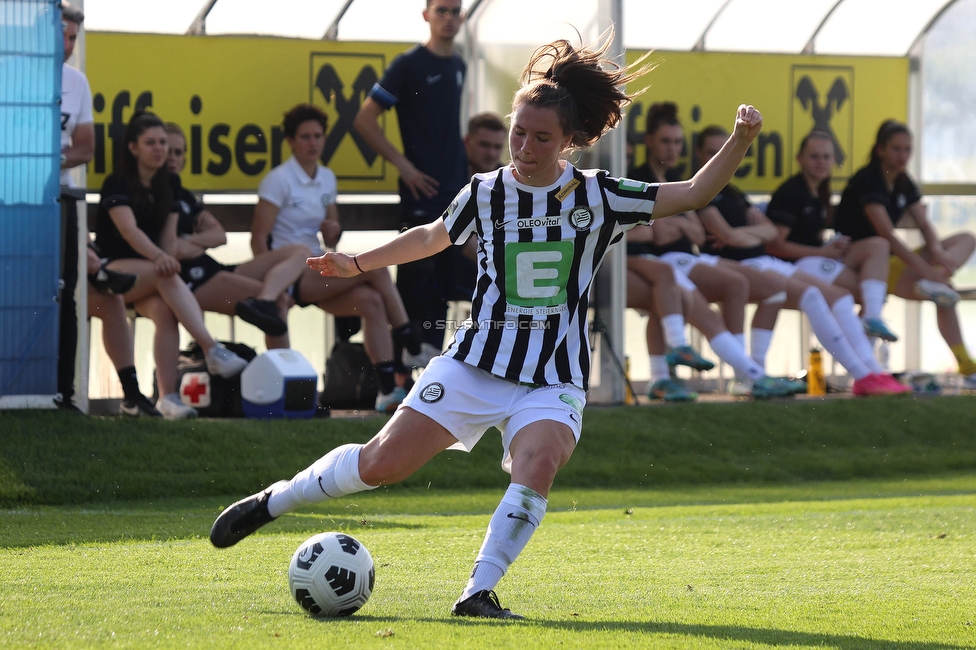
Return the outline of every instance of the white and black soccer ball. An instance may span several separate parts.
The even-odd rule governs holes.
[[[374,562],[369,552],[363,544],[350,535],[336,532],[327,532],[315,535],[304,542],[293,555],[289,568],[289,588],[298,603],[312,615],[327,617],[348,616],[360,609],[370,597],[374,583]]]

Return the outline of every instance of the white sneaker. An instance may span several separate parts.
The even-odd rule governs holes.
[[[160,397],[156,404],[156,409],[166,420],[187,419],[195,418],[199,415],[194,408],[183,403],[177,393],[170,393],[170,394]]]
[[[421,368],[426,367],[433,358],[440,355],[441,351],[431,344],[426,342],[422,342],[420,352],[416,355],[412,355],[405,348],[402,353],[402,362],[405,367],[410,368],[416,367]]]
[[[247,362],[218,342],[215,346],[210,349],[205,355],[206,366],[209,372],[227,378],[237,375],[247,366]]]
[[[952,307],[959,301],[960,297],[956,291],[946,284],[925,279],[919,279],[914,286],[915,292],[920,296],[935,303],[938,307]]]
[[[727,386],[727,393],[732,396],[741,397],[748,397],[752,395],[753,383],[752,381],[746,380],[733,379]]]

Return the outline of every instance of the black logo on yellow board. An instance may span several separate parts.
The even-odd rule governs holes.
[[[833,176],[838,179],[848,178],[853,173],[853,109],[854,71],[852,67],[821,66],[793,66],[792,73],[791,131],[790,144],[792,148],[791,163],[794,173],[798,171],[795,155],[803,138],[815,128],[831,134],[835,149],[836,165]]]
[[[310,102],[322,108],[329,117],[329,126],[322,158],[323,164],[344,172],[338,175],[340,179],[384,179],[384,162],[353,127],[354,118],[385,67],[384,56],[376,54],[331,53],[311,53],[310,58]],[[385,113],[380,119],[385,121]]]

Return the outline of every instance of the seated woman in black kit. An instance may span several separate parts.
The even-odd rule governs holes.
[[[794,262],[796,268],[812,276],[847,289],[862,306],[861,317],[866,334],[889,341],[898,340],[880,316],[887,292],[889,244],[883,237],[874,236],[852,241],[850,237],[837,235],[825,243],[822,233],[832,220],[831,191],[831,175],[835,162],[834,142],[830,133],[815,129],[801,141],[797,156],[800,172],[783,183],[773,194],[766,212],[768,217],[777,227],[778,237],[765,244],[769,253],[781,259]]]
[[[852,177],[844,191],[836,211],[835,226],[838,231],[856,241],[877,235],[889,241],[891,251],[888,292],[907,300],[929,300],[935,303],[939,330],[957,361],[964,387],[976,389],[976,365],[966,348],[955,307],[960,295],[948,284],[953,276],[976,251],[976,240],[972,233],[962,232],[941,239],[927,216],[919,188],[907,174],[907,165],[912,149],[912,137],[906,125],[888,119],[879,129],[869,163]],[[895,233],[895,227],[906,213],[912,217],[924,240],[924,246],[914,250],[907,247]]]
[[[137,417],[160,417],[161,415],[149,399],[140,392],[134,357],[134,343],[133,334],[128,322],[126,307],[122,294],[131,289],[137,279],[134,275],[119,273],[102,268],[102,261],[90,245],[87,249],[88,293],[88,318],[96,317],[102,321],[102,338],[105,351],[115,367],[125,396],[120,406],[120,414]]]
[[[287,310],[293,303],[287,292],[306,268],[305,260],[313,254],[307,246],[295,244],[257,255],[252,260],[233,266],[222,264],[206,253],[207,249],[224,245],[227,239],[225,230],[213,215],[204,208],[189,190],[183,187],[177,205],[180,214],[177,226],[178,239],[176,256],[181,262],[181,276],[191,289],[202,309],[228,315],[236,315],[265,332],[267,349],[290,347],[287,332]],[[173,175],[181,173],[185,165],[186,141],[180,126],[168,122],[165,126],[168,142],[168,168]]]
[[[135,285],[123,295],[127,304],[133,304],[139,314],[149,317],[155,324],[154,352],[160,397],[155,406],[166,419],[196,417],[196,410],[184,404],[176,392],[177,362],[180,346],[178,325],[182,324],[203,350],[209,372],[227,377],[240,373],[246,365],[245,361],[216,341],[206,329],[199,305],[188,287],[179,276],[180,262],[173,257],[177,247],[176,224],[179,215],[174,203],[181,190],[178,176],[171,175],[166,167],[167,151],[166,135],[161,119],[150,113],[137,111],[128,124],[124,135],[122,152],[114,172],[105,178],[101,191],[101,200],[96,221],[96,243],[101,256],[108,259],[107,268],[138,275]]]

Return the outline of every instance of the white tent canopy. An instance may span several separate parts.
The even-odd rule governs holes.
[[[670,50],[755,51],[799,53],[904,55],[953,0],[717,0],[685,0],[681,3],[646,0],[624,0],[624,45],[629,48],[653,48]],[[278,0],[167,0],[165,14],[159,15],[159,3],[146,0],[88,0],[84,3],[87,16],[87,27],[92,30],[170,33],[257,34],[321,39],[336,25],[335,35],[342,40],[414,41],[423,39],[426,27],[415,18],[421,7],[419,0]],[[517,31],[522,28],[531,40],[533,28],[532,21],[512,20],[506,29]],[[482,1],[466,0],[462,3],[467,11],[476,12]]]

